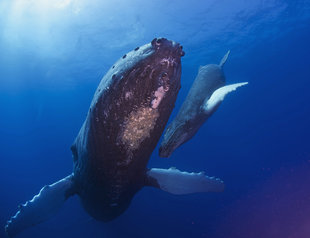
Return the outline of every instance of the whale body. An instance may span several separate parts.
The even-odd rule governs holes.
[[[156,38],[150,43],[139,47],[125,55],[112,66],[101,81],[95,93],[86,118],[71,148],[74,164],[72,174],[50,185],[45,186],[30,200],[19,206],[18,212],[8,221],[5,229],[9,237],[13,237],[23,230],[46,220],[56,212],[68,198],[74,195],[78,195],[85,210],[95,219],[103,221],[109,221],[116,218],[126,210],[135,194],[144,186],[151,186],[175,194],[183,194],[199,192],[218,192],[223,190],[225,184],[219,179],[206,176],[203,172],[195,173],[183,172],[176,169],[147,168],[148,161],[165,127],[175,103],[180,86],[181,68],[181,57],[185,54],[179,44],[164,38]]]
[[[159,149],[159,153],[160,157],[170,157],[174,150],[175,150],[193,137],[204,123],[217,109],[228,93],[234,91],[239,87],[247,84],[247,82],[234,84],[225,86],[225,78],[223,70],[223,66],[228,58],[230,51],[228,51],[221,61],[219,65],[215,64],[210,64],[200,67],[197,75],[188,94],[179,111],[175,119],[168,125]]]

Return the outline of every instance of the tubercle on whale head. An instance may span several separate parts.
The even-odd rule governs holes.
[[[180,79],[181,73],[181,57],[185,55],[183,48],[180,44],[173,41],[168,40],[165,38],[154,38],[151,42],[151,46],[154,51],[154,59],[152,68],[152,72],[157,72],[156,74],[157,76],[153,78],[158,82],[158,87],[155,93],[155,99],[152,103],[152,107],[156,108],[162,98],[165,96],[166,92],[171,91],[177,92],[180,88],[180,82],[175,82]]]
[[[168,40],[165,38],[155,38],[151,41],[151,45],[155,48],[155,50],[168,48],[172,47],[176,50],[174,50],[175,55],[177,55],[181,56],[181,57],[185,55],[185,51],[184,53],[183,48],[180,44],[173,41]]]

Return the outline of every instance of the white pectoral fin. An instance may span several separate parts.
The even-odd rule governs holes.
[[[202,111],[203,109],[204,113],[210,114],[214,112],[214,111],[220,104],[224,99],[227,94],[231,92],[236,90],[237,88],[245,85],[249,83],[247,82],[241,82],[243,83],[238,83],[224,86],[214,91],[210,98],[206,100],[205,101],[202,106]]]
[[[20,232],[25,229],[29,227],[33,226],[46,220],[54,214],[59,209],[69,196],[74,195],[74,183],[72,179],[73,174],[64,178],[53,184],[45,186],[40,190],[39,194],[35,195],[32,200],[26,202],[26,203],[19,206],[19,210],[7,223],[5,227],[6,232],[9,237],[13,237]]]
[[[162,190],[176,195],[203,192],[222,192],[225,187],[223,181],[217,178],[211,177],[206,176],[203,172],[195,173],[183,172],[175,168],[166,169],[156,168],[152,168],[146,173],[153,181],[153,186],[157,186]]]

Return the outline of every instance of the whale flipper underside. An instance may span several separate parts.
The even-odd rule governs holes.
[[[74,194],[74,183],[72,178],[73,176],[72,174],[60,180],[53,184],[44,186],[40,191],[39,194],[35,195],[32,200],[26,202],[26,203],[19,206],[19,210],[7,223],[5,227],[6,232],[9,237],[13,237],[25,229],[29,227],[33,226],[46,220],[52,216],[62,205],[66,201],[68,197]]]
[[[147,175],[148,177],[147,182],[148,180],[147,186],[151,186],[159,188],[164,191],[177,195],[194,193],[205,192],[222,192],[225,187],[223,181],[217,178],[206,176],[204,172],[195,173],[183,172],[175,168],[165,169],[157,168],[153,168],[147,171]]]
[[[238,83],[224,86],[214,91],[210,98],[207,98],[204,102],[201,108],[203,112],[210,115],[217,109],[220,104],[224,99],[227,94],[231,92],[236,90],[237,88],[245,85],[249,83],[247,82],[241,82],[243,83]]]

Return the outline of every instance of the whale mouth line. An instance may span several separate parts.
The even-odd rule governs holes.
[[[170,157],[174,150],[180,146],[184,141],[184,140],[187,136],[187,133],[182,133],[182,134],[178,136],[177,133],[183,126],[185,124],[181,124],[169,135],[168,139],[164,139],[164,142],[161,143],[159,150],[160,157]],[[178,137],[177,143],[176,141],[171,138],[175,138],[173,137]]]

